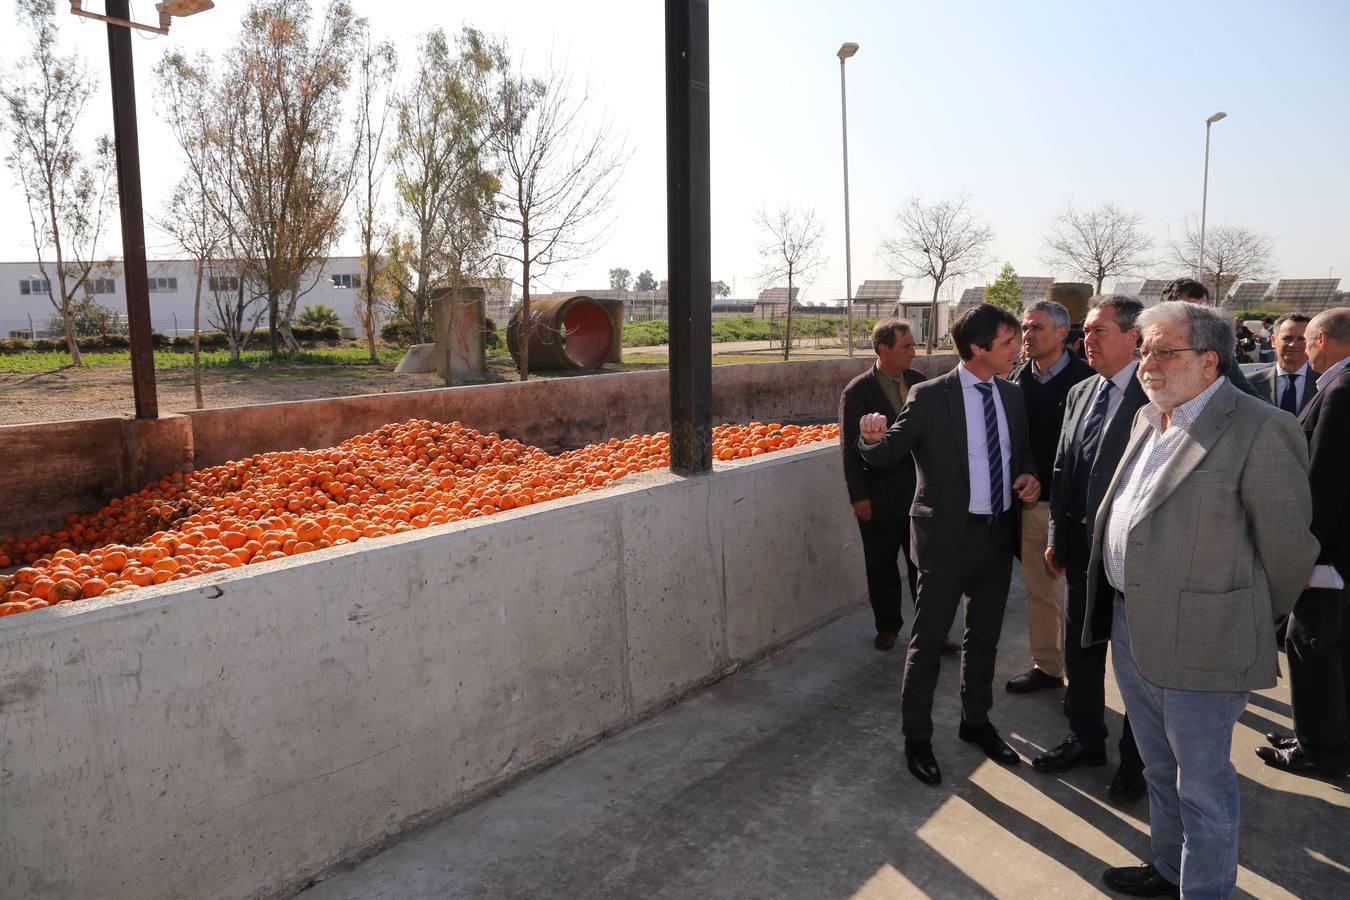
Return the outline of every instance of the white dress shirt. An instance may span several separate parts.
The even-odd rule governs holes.
[[[1289,373],[1277,364],[1275,368],[1276,380],[1275,406],[1279,406],[1283,397],[1288,381],[1287,375],[1294,374],[1295,391],[1295,408],[1301,410],[1309,381],[1312,376],[1311,364],[1306,362],[1303,366],[1294,373]]]
[[[1325,390],[1333,379],[1342,371],[1350,365],[1350,357],[1348,357],[1333,365],[1317,379],[1317,385],[1320,390]]]
[[[984,383],[966,368],[963,361],[958,367],[963,396],[967,436],[970,489],[969,513],[987,516],[992,513],[990,476],[987,449],[983,394],[975,385],[983,383],[991,385],[998,427],[1003,471],[1003,498],[1002,509],[1006,512],[1012,510],[1012,500],[1010,472],[1011,448],[1009,427],[995,376]]]
[[[1112,390],[1108,397],[1106,417],[1102,425],[1103,434],[1110,425],[1121,404],[1125,392],[1134,378],[1139,364],[1137,360],[1132,360],[1111,378]],[[1084,413],[1078,420],[1075,438],[1081,443],[1084,428],[1093,404],[1101,390],[1104,380],[1100,376]]]
[[[1193,399],[1173,409],[1166,432],[1161,430],[1162,411],[1151,402],[1142,407],[1143,414],[1152,428],[1132,458],[1125,463],[1125,468],[1113,494],[1103,532],[1103,564],[1108,581],[1117,591],[1124,592],[1126,548],[1129,534],[1140,511],[1156,486],[1159,476],[1183,442],[1186,434],[1212,398],[1228,379],[1220,378]]]

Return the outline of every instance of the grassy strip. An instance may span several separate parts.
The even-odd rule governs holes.
[[[275,361],[267,351],[244,351],[238,361],[231,360],[228,350],[202,351],[201,360],[203,369],[250,369],[303,366],[338,366],[371,365],[368,348],[331,348],[282,353]],[[60,369],[71,365],[71,357],[65,352],[36,352],[0,356],[0,372],[26,374],[33,374]],[[81,355],[85,366],[92,368],[126,365],[130,364],[130,351],[89,351]],[[163,350],[154,352],[156,369],[192,368],[192,352]],[[378,348],[379,365],[396,365],[406,352],[398,348]]]
[[[714,343],[781,339],[785,328],[784,320],[769,320],[742,316],[717,320],[712,323],[712,339]],[[622,343],[626,347],[665,345],[669,342],[668,323],[662,319],[625,324]],[[835,337],[847,322],[843,316],[806,316],[794,317],[793,331],[794,337]],[[875,319],[859,320],[854,321],[854,334],[866,334],[875,323]]]

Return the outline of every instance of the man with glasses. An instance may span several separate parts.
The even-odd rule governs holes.
[[[1318,545],[1312,534],[1307,445],[1296,420],[1268,404],[1241,395],[1224,377],[1232,363],[1234,332],[1231,320],[1207,306],[1163,302],[1139,315],[1142,344],[1139,380],[1150,402],[1142,408],[1094,524],[1083,640],[1086,646],[1110,639],[1115,673],[1143,762],[1149,800],[1153,863],[1105,871],[1102,880],[1115,891],[1136,896],[1230,897],[1236,885],[1240,801],[1237,776],[1231,761],[1231,734],[1251,692],[1276,685],[1275,617],[1289,612],[1312,571]]]
[[[1297,416],[1306,407],[1317,391],[1317,375],[1309,362],[1305,334],[1311,317],[1298,313],[1282,315],[1274,324],[1273,345],[1276,353],[1275,366],[1258,372],[1251,377],[1251,382],[1264,399]]]
[[[1164,289],[1161,298],[1163,302],[1177,301],[1201,305],[1208,305],[1210,297],[1207,287],[1195,279],[1183,277],[1174,280]],[[1266,399],[1255,388],[1242,370],[1236,352],[1236,340],[1229,348],[1231,361],[1226,370],[1226,377],[1242,392],[1260,399]]]

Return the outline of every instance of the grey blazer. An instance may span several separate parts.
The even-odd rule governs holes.
[[[1130,532],[1124,574],[1129,636],[1140,675],[1164,688],[1210,691],[1244,691],[1275,686],[1277,667],[1273,620],[1291,610],[1311,572],[1319,547],[1310,530],[1312,510],[1306,442],[1294,417],[1225,383],[1206,406],[1163,471]],[[1095,605],[1114,602],[1103,574],[1103,536],[1122,473],[1137,455],[1151,429],[1142,411],[1137,415],[1122,462],[1112,478],[1093,528],[1083,646],[1109,639],[1093,625]]]
[[[1279,376],[1282,372],[1276,365],[1254,373],[1250,378],[1252,384],[1262,397],[1278,407],[1279,404],[1279,392],[1281,388]],[[1314,372],[1310,372],[1301,403],[1298,410],[1300,414],[1317,392],[1316,380],[1318,375]]]
[[[868,465],[883,468],[901,463],[912,451],[917,473],[917,483],[911,511],[911,556],[921,571],[945,574],[960,571],[969,564],[962,552],[961,541],[970,504],[970,484],[964,398],[958,368],[913,386],[903,409],[880,443],[859,452]],[[999,378],[996,382],[1008,424],[1011,455],[1009,469],[1012,481],[1022,474],[1036,475],[1022,390],[1016,385]],[[1014,514],[1020,502],[1013,491]],[[1019,527],[1020,515],[1013,515],[1014,527]],[[1020,539],[1013,545],[1020,549]]]

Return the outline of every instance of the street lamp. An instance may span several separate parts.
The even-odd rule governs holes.
[[[165,0],[154,5],[159,15],[159,26],[157,27],[133,21],[126,17],[120,17],[94,13],[83,9],[83,0],[70,0],[71,14],[78,16],[103,21],[110,24],[164,35],[168,34],[172,17],[185,17],[214,8],[214,0]]]
[[[846,257],[846,313],[848,353],[849,358],[854,355],[853,319],[852,310],[851,247],[849,202],[846,97],[845,70],[845,61],[855,55],[859,48],[859,44],[852,42],[844,42],[837,52],[840,63],[841,89],[841,113],[842,117],[844,197]]]
[[[1209,160],[1210,136],[1210,129],[1214,123],[1223,119],[1228,115],[1224,112],[1217,112],[1205,120],[1206,126],[1204,177],[1202,195],[1202,214],[1199,245],[1198,278],[1203,285],[1204,279],[1204,254],[1207,201],[1207,187]],[[1218,306],[1220,298],[1214,296],[1213,301]],[[1215,291],[1217,295],[1218,285],[1216,281]]]

